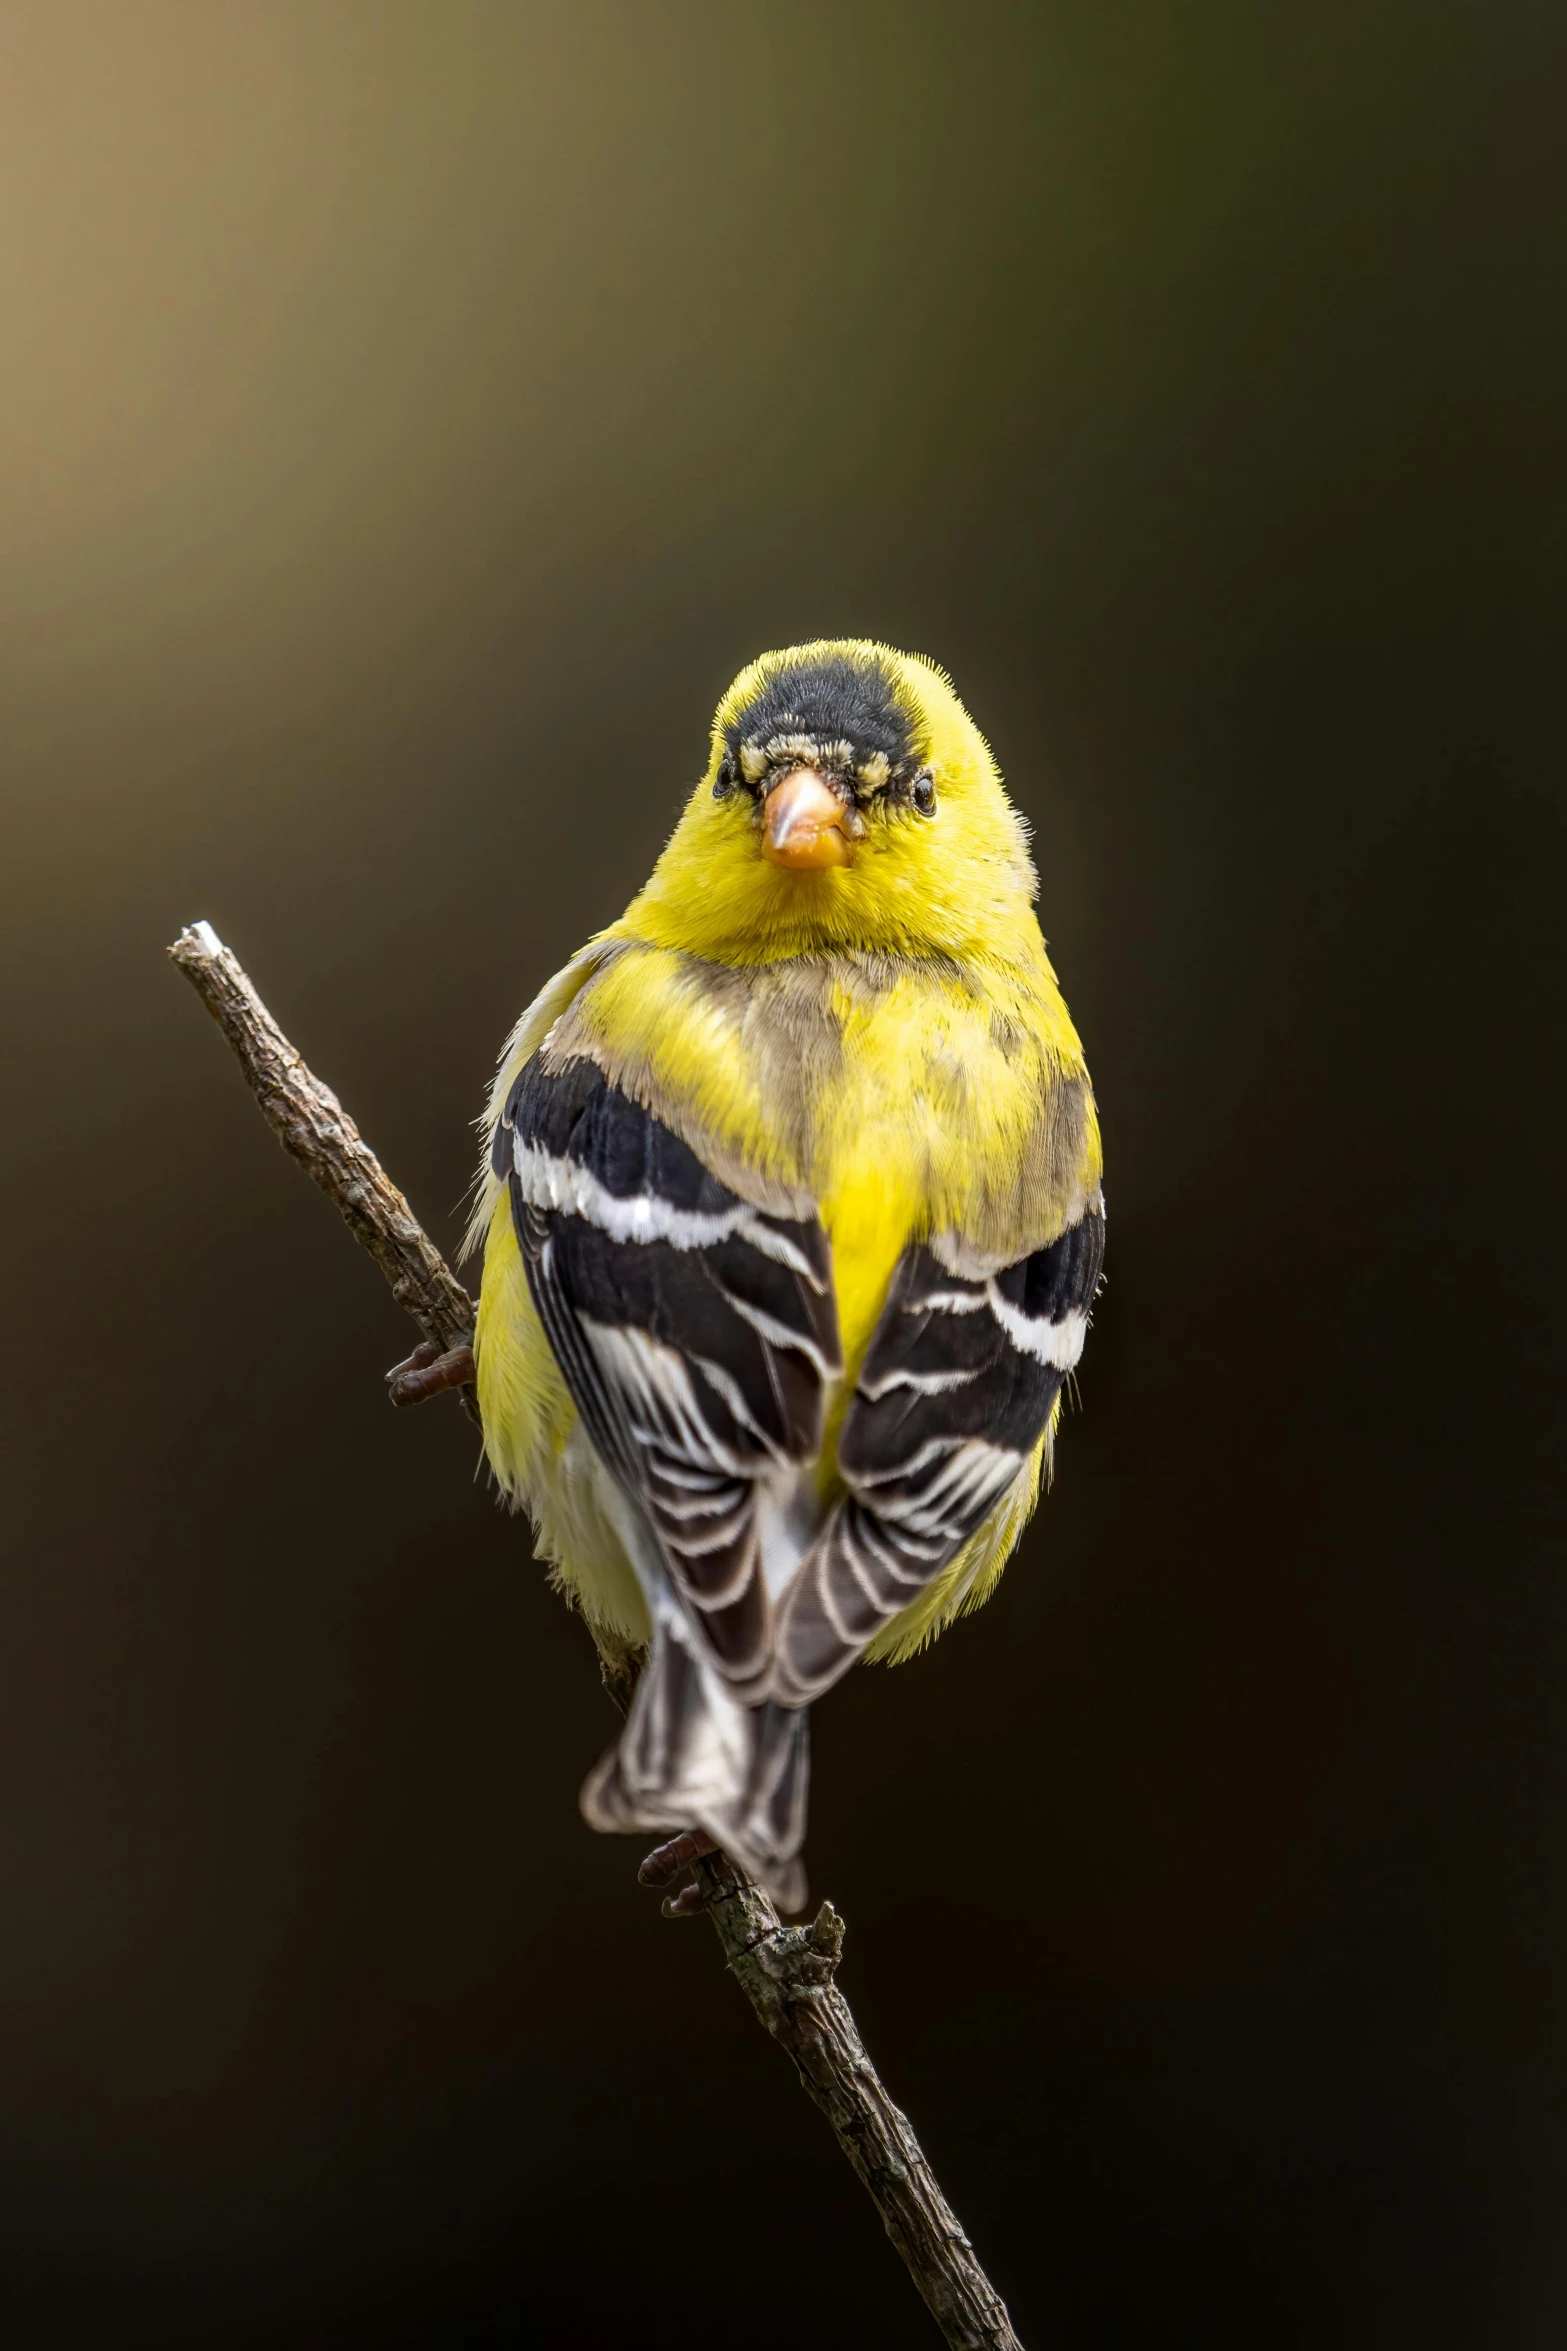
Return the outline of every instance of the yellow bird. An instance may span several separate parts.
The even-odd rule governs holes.
[[[1100,1138],[1086,1067],[1032,908],[1038,881],[988,746],[937,666],[878,644],[842,639],[766,654],[742,672],[717,709],[706,770],[642,893],[544,988],[509,1039],[485,1118],[485,1160],[474,1231],[485,1252],[474,1356],[487,1455],[502,1489],[533,1518],[540,1553],[607,1649],[649,1648],[624,1734],[585,1784],[582,1810],[596,1829],[681,1832],[670,1853],[722,1848],[792,1908],[803,1902],[808,1706],[859,1658],[905,1659],[992,1592],[1047,1474],[1063,1382],[1079,1360],[1104,1244]]]

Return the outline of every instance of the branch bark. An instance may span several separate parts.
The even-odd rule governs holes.
[[[368,1251],[424,1338],[447,1350],[472,1340],[476,1306],[332,1092],[308,1067],[265,1006],[240,963],[206,921],[187,927],[168,950],[171,959],[191,982],[222,1029],[277,1139],[339,1210],[357,1241]],[[474,1390],[468,1385],[459,1391],[471,1419],[480,1422]]]
[[[847,2000],[834,1980],[845,1937],[844,1921],[827,1902],[809,1927],[785,1927],[768,1897],[720,1853],[696,1862],[695,1872],[730,1967],[760,2020],[788,2053],[809,2096],[827,2118],[844,2153],[873,2199],[886,2231],[949,2346],[966,2351],[1023,2351],[1002,2299],[993,2287],[936,2179],[909,2122],[887,2093],[864,2047]]]
[[[844,2153],[871,2195],[888,2234],[952,2351],[1023,2351],[1005,2310],[942,2192],[907,2120],[888,2095],[868,2056],[836,1976],[846,1928],[829,1902],[809,1927],[786,1927],[768,1897],[720,1853],[696,1861],[695,1873],[729,1967],[761,2022],[788,2053],[809,2096],[826,2116]],[[446,1350],[469,1342],[475,1306],[331,1091],[313,1074],[271,1016],[242,967],[208,924],[201,922],[184,931],[167,951],[218,1020],[277,1139],[335,1204],[425,1338]],[[635,1680],[626,1658],[601,1657],[601,1671],[610,1695],[624,1712]],[[473,1388],[459,1390],[471,1418],[479,1419]]]

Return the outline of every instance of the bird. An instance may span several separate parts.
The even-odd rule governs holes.
[[[936,663],[870,640],[824,639],[761,655],[718,703],[704,769],[642,891],[540,991],[509,1036],[481,1123],[485,1149],[469,1241],[484,1257],[472,1358],[488,1465],[507,1500],[531,1514],[538,1552],[608,1654],[646,1653],[621,1736],[585,1781],[580,1806],[594,1829],[665,1834],[642,1873],[656,1882],[694,1854],[719,1849],[790,1911],[804,1906],[809,1708],[859,1660],[906,1660],[990,1596],[1050,1474],[1063,1389],[1077,1366],[1101,1274],[1105,1226],[1100,1129],[1085,1058],[1040,934],[1029,832],[976,725]]]

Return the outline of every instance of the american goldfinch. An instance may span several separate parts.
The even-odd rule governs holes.
[[[680,1853],[720,1846],[791,1909],[803,1902],[808,1707],[860,1658],[903,1660],[991,1594],[1048,1473],[1062,1386],[1079,1359],[1103,1254],[1100,1135],[1084,1059],[1037,927],[1028,840],[984,740],[937,666],[878,644],[843,639],[763,655],[719,703],[706,768],[644,890],[539,993],[509,1039],[484,1119],[485,1157],[474,1227],[485,1254],[474,1352],[486,1454],[503,1491],[532,1514],[540,1553],[607,1649],[649,1648],[623,1736],[586,1781],[581,1806],[596,1829],[682,1832]]]

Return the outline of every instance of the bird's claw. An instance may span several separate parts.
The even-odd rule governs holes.
[[[702,1829],[693,1829],[681,1833],[656,1847],[643,1859],[638,1872],[639,1883],[651,1886],[667,1886],[696,1860],[718,1850],[715,1840]],[[696,1915],[705,1907],[706,1893],[698,1883],[692,1882],[665,1896],[661,1908],[666,1918],[682,1918]]]
[[[412,1354],[386,1373],[387,1396],[395,1408],[421,1403],[449,1388],[471,1384],[476,1377],[472,1346],[466,1343],[444,1350],[435,1341],[421,1341]]]
[[[657,1846],[645,1857],[638,1870],[639,1883],[650,1886],[666,1885],[676,1878],[695,1860],[718,1850],[715,1840],[702,1829],[686,1830]]]
[[[698,1915],[706,1906],[706,1897],[702,1887],[693,1881],[682,1887],[674,1894],[665,1896],[661,1905],[662,1916],[671,1919],[677,1919]]]

